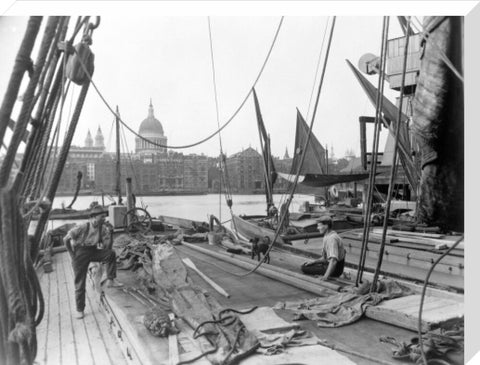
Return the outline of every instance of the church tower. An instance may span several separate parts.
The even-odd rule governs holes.
[[[98,148],[105,149],[104,141],[104,137],[101,130],[100,126],[99,125],[95,139],[95,142],[94,147]]]
[[[93,139],[91,135],[90,131],[89,129],[85,140],[85,147],[90,148],[94,147],[93,146]]]

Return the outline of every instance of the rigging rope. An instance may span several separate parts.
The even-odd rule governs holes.
[[[45,154],[48,148],[48,142],[51,131],[59,103],[60,101],[60,110],[57,119],[57,127],[54,133],[54,138],[57,138],[57,146],[58,144],[58,139],[59,129],[62,122],[63,110],[66,97],[69,90],[70,80],[67,85],[66,89],[63,81],[65,68],[65,57],[63,60],[64,64],[59,70],[59,79],[62,78],[61,89],[54,88],[55,98],[53,108],[48,113],[52,116],[47,119],[46,130],[40,144],[39,152],[37,158],[32,158],[35,162],[37,168],[33,176],[34,180],[28,183],[36,183],[36,186],[33,187],[34,191],[38,194],[45,172],[46,163],[48,163],[50,152],[45,160]],[[46,187],[38,200],[37,205],[40,204],[46,193],[47,189]],[[51,174],[53,170],[51,170],[48,181],[51,182]]]
[[[394,136],[394,149],[393,153],[389,184],[387,199],[384,216],[382,231],[382,236],[378,256],[377,264],[371,286],[370,291],[371,293],[376,291],[377,283],[382,263],[385,247],[388,222],[390,214],[391,202],[394,188],[397,169],[397,160],[399,140],[400,129],[402,121],[401,121],[403,106],[403,101],[405,88],[405,84],[408,54],[408,49],[410,37],[410,26],[411,18],[408,16],[406,24],[406,38],[404,52],[402,76],[398,111],[396,128]]]
[[[317,80],[318,73],[321,61],[321,57],[323,53],[323,51],[324,43],[328,27],[328,17],[326,22],[324,31],[321,45],[318,57],[317,62],[314,79],[311,92],[306,116],[307,120],[309,119],[311,104],[315,90],[315,87]]]
[[[424,301],[426,294],[427,286],[431,275],[434,269],[439,262],[459,245],[464,239],[464,235],[462,235],[452,246],[439,257],[435,261],[430,268],[427,274],[423,285],[420,302],[418,317],[417,333],[418,333],[419,348],[424,365],[428,364],[424,348],[422,334],[422,316]]]
[[[358,286],[362,279],[366,257],[368,242],[370,223],[371,219],[370,218],[373,202],[373,194],[375,186],[376,167],[378,158],[378,151],[381,120],[381,113],[383,101],[383,96],[385,77],[385,72],[389,23],[389,17],[384,17],[383,24],[381,43],[380,69],[378,83],[378,89],[376,101],[375,127],[374,134],[372,152],[373,156],[371,166],[368,187],[367,202],[365,214],[360,257],[359,256],[358,273],[356,279],[356,286]]]
[[[12,136],[10,140],[9,147],[0,168],[0,187],[4,187],[7,183],[10,176],[11,169],[19,146],[24,136],[33,106],[34,94],[47,57],[48,51],[55,34],[55,30],[57,26],[59,19],[58,17],[50,17],[48,21],[35,64],[35,68],[23,97],[23,101],[19,116]]]
[[[136,172],[135,167],[132,161],[133,160],[129,150],[126,138],[124,129],[122,127],[121,132],[121,134],[123,139],[121,141],[122,147],[127,154],[128,159],[132,172],[135,182],[136,186],[140,188],[140,185],[138,177]],[[143,200],[144,199],[140,198],[141,202],[141,205],[144,206]]]
[[[413,18],[418,21],[420,25],[418,27],[415,23],[411,23],[417,32],[421,33],[422,38],[424,41],[429,40],[429,44],[435,48],[445,64],[462,83],[464,83],[464,78],[462,72],[457,69],[450,60],[443,50],[434,42],[429,38],[430,32],[448,17],[438,17],[431,20],[429,24],[425,27],[421,24],[420,20],[416,17]]]
[[[32,121],[32,133],[27,143],[29,149],[36,152],[40,142],[43,127],[39,123],[41,118],[33,119],[31,115],[36,104],[38,116],[44,107],[45,91],[50,86],[47,70],[53,68],[52,53],[54,49],[52,43],[56,43],[62,17],[50,17],[45,28],[34,70],[29,73],[30,79],[24,97],[18,120],[11,138],[6,157],[1,168],[0,187],[1,240],[0,249],[0,273],[1,277],[0,292],[1,320],[0,339],[0,362],[31,364],[35,359],[37,348],[35,328],[41,321],[44,313],[44,303],[40,285],[33,266],[32,259],[35,255],[38,240],[27,236],[27,222],[21,217],[22,201],[19,189],[23,187],[24,176],[35,176],[33,169],[37,167],[28,160],[22,161],[21,168],[15,179],[23,184],[15,184],[11,187],[6,187],[13,164],[15,155],[27,129],[27,124]],[[29,45],[31,54],[42,18],[32,16],[28,22],[22,46],[19,50],[7,93],[2,104],[0,119],[6,117],[8,121],[19,89],[15,89],[15,77],[20,76],[20,82],[26,69],[22,64],[25,60],[25,44]],[[5,130],[0,132],[2,143]]]
[[[216,80],[216,75],[214,57],[213,44],[210,17],[207,17],[208,21],[209,40],[212,71],[212,79],[213,83],[215,104],[216,114],[217,128],[220,129],[219,109]],[[223,154],[223,150],[221,134],[220,132],[218,133],[219,139],[220,152],[219,161],[219,165],[220,171],[223,179],[223,171],[222,167],[223,163],[222,158]],[[221,221],[221,206],[222,192],[221,185],[220,183],[219,196],[219,218]]]
[[[16,57],[14,67],[5,94],[0,110],[0,141],[3,141],[6,129],[12,113],[25,72],[29,69],[31,63],[30,56],[42,21],[42,17],[30,17],[27,26],[26,32]]]
[[[231,215],[233,219],[233,213],[232,209],[233,199],[232,199],[230,182],[228,177],[228,173],[226,161],[226,157],[223,151],[223,148],[221,134],[218,97],[216,79],[216,72],[214,60],[213,42],[212,35],[210,17],[208,17],[209,38],[210,44],[210,49],[212,68],[212,74],[214,90],[215,103],[216,111],[216,115],[219,139],[220,151],[219,162],[219,166],[221,177],[220,181],[219,198],[219,218],[221,221],[221,206],[222,184],[222,180],[225,194],[226,203],[230,211]]]
[[[32,128],[31,137],[38,137],[28,141],[22,164],[21,172],[28,171],[26,183],[27,187],[20,190],[25,197],[25,191],[30,191],[32,183],[31,179],[35,179],[42,167],[37,161],[41,161],[42,155],[33,150],[32,146],[36,146],[40,143],[40,151],[42,152],[47,148],[45,138],[48,138],[51,128],[51,124],[52,120],[49,120],[49,115],[54,115],[57,107],[58,89],[60,83],[59,74],[53,82],[55,72],[61,52],[56,48],[59,41],[64,41],[68,26],[68,21],[69,17],[62,17],[59,23],[58,31],[52,44],[51,61],[44,85],[43,83],[38,109],[35,116],[32,120],[37,122],[32,124]],[[56,73],[61,74],[61,70]]]
[[[73,137],[81,112],[88,90],[90,83],[87,81],[82,87],[77,102],[68,131],[67,138],[65,139],[61,149],[58,162],[53,175],[52,183],[47,192],[47,198],[49,201],[53,201],[63,170],[68,154]],[[50,206],[41,214],[35,233],[35,242],[39,240],[42,233],[49,214],[51,210]]]
[[[140,135],[130,127],[120,118],[119,119],[120,123],[128,130],[137,137],[154,146],[172,149],[184,149],[193,147],[201,144],[209,140],[219,133],[231,123],[243,107],[251,94],[253,89],[258,82],[264,70],[272,52],[282,25],[284,17],[282,16],[277,28],[272,42],[266,57],[252,86],[238,107],[230,118],[217,130],[201,140],[190,144],[178,146],[172,146],[160,144],[150,140]],[[84,63],[80,58],[80,64],[95,90],[103,102],[113,115],[117,115],[113,109],[102,94],[93,80]]]
[[[326,54],[318,87],[317,95],[313,113],[305,143],[302,150],[302,155],[293,184],[292,190],[285,204],[286,205],[282,215],[281,213],[280,221],[275,231],[275,235],[262,259],[255,267],[244,274],[235,276],[244,277],[256,271],[265,261],[273,247],[280,233],[282,227],[287,216],[288,209],[293,199],[294,192],[299,180],[300,172],[304,162],[306,155],[304,152],[309,143],[320,97],[327,65],[336,21],[336,17],[334,15],[332,22],[329,36],[327,46]]]

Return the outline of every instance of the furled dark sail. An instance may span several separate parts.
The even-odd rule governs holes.
[[[424,50],[413,107],[413,131],[422,151],[422,165],[420,189],[419,219],[427,223],[441,226],[445,229],[464,231],[464,98],[463,81],[454,72],[452,68],[462,73],[463,17],[425,17],[424,26],[428,33],[428,37],[423,43]],[[446,62],[451,62],[450,68]]]
[[[270,149],[270,140],[265,128],[262,117],[257,96],[255,91],[253,88],[253,93],[258,127],[262,145],[262,152],[263,160],[265,171],[265,183],[267,202],[267,210],[273,203],[273,186],[277,178],[277,173],[274,165],[273,160]]]
[[[415,165],[411,156],[411,150],[406,123],[407,117],[402,112],[401,117],[402,125],[400,129],[399,138],[399,152],[400,160],[404,169],[407,179],[413,190],[417,191],[420,178],[420,174]],[[394,134],[398,113],[398,108],[383,95],[382,108],[383,119],[389,128],[390,133]],[[346,60],[363,89],[374,106],[376,106],[377,90],[348,60]]]
[[[293,182],[298,171],[300,176],[298,182],[301,184],[312,187],[323,187],[337,184],[363,180],[369,177],[369,173],[337,174],[326,174],[327,169],[326,162],[326,151],[313,133],[310,136],[309,144],[305,146],[308,134],[309,128],[299,110],[297,108],[297,119],[295,143],[295,149],[290,174],[280,173],[278,175],[288,181]],[[299,172],[299,168],[302,156],[302,151],[306,154],[304,162]],[[303,151],[304,146],[306,151]]]

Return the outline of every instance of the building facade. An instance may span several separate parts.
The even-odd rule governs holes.
[[[122,153],[120,157],[121,182],[120,187],[123,194],[125,193],[125,177],[131,177],[134,192],[138,195],[173,194],[199,194],[208,192],[208,158],[204,155],[189,155],[167,150],[167,140],[161,122],[155,118],[152,102],[150,101],[147,118],[141,122],[138,132],[140,136],[135,138],[135,154]],[[83,175],[81,188],[82,192],[115,194],[116,188],[116,153],[106,152],[102,130],[98,127],[94,140],[89,130],[83,147],[71,146],[69,154],[58,189],[58,193],[73,194],[77,184],[77,177],[79,170]]]

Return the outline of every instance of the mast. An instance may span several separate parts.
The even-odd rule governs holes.
[[[325,173],[328,174],[328,145],[326,145],[325,154],[325,164],[326,168]],[[326,206],[329,206],[329,190],[328,192],[329,186],[325,186],[325,200]]]
[[[121,169],[120,160],[120,119],[119,108],[117,104],[116,111],[116,190],[118,198],[118,205],[122,204],[121,185],[121,172],[120,167]]]

